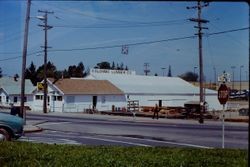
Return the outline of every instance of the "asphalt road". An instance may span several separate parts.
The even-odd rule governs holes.
[[[98,117],[86,115],[75,116],[73,117],[61,115],[33,114],[27,114],[27,120],[33,120],[38,122],[38,126],[44,129],[42,132],[32,133],[28,133],[19,140],[24,141],[48,143],[67,144],[92,145],[108,145],[131,146],[157,146],[180,147],[212,148],[221,148],[222,144],[222,127],[220,122],[216,121],[205,122],[204,124],[200,124],[196,121],[180,120],[173,120],[169,121],[164,119],[154,120],[150,118],[139,118],[135,119],[112,116],[98,116]],[[225,123],[225,148],[237,148],[248,149],[248,124],[230,123]]]

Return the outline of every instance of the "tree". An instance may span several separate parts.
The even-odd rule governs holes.
[[[113,60],[111,68],[113,71],[115,68],[115,64]]]
[[[65,78],[72,77],[81,78],[85,76],[86,76],[86,72],[84,72],[85,68],[82,62],[81,62],[77,65],[79,66],[73,65],[68,67],[68,71],[64,71],[63,73]]]
[[[0,66],[0,79],[2,76],[2,70]]]
[[[99,69],[111,69],[110,63],[105,61],[104,62],[98,63],[97,62],[96,68]]]
[[[127,66],[126,65],[125,69],[127,72],[129,70]]]
[[[171,66],[169,64],[168,75],[166,76],[171,77],[172,77]]]
[[[56,66],[51,62],[49,61],[47,64],[47,78],[55,78],[55,74],[57,70],[56,71]],[[38,67],[36,74],[37,78],[37,82],[39,82],[43,80],[44,78],[44,65],[40,65],[42,66]]]
[[[17,81],[18,81],[19,77],[19,75],[17,74],[14,75],[14,80]]]
[[[38,81],[37,78],[37,74],[36,67],[32,61],[30,65],[27,69],[26,67],[25,74],[25,79],[30,79],[33,85],[35,86],[36,85]]]
[[[198,75],[192,72],[187,72],[185,73],[180,75],[179,77],[183,79],[184,80],[193,82],[197,82],[198,76]]]

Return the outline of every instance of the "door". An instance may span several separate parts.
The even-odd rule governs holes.
[[[96,109],[97,101],[97,96],[93,96],[93,99],[92,104],[93,108],[91,109]]]

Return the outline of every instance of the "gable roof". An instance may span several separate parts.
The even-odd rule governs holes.
[[[16,82],[13,77],[3,77],[1,78],[0,79],[0,88],[3,88],[6,92],[7,93],[10,95],[16,95],[21,93],[21,79],[18,79]],[[29,79],[25,79],[25,94],[32,94],[32,92],[35,88],[32,83]]]
[[[53,84],[65,94],[87,95],[113,95],[123,95],[124,93],[118,88],[107,80],[93,80],[75,79],[60,79]],[[54,82],[53,79],[49,79],[49,82],[52,84]]]
[[[107,73],[95,72],[90,71],[92,72],[84,79],[91,79],[102,80],[104,79],[109,81],[118,87],[127,94],[158,94],[179,95],[194,94],[198,95],[199,93],[199,87],[196,87],[184,80],[178,77],[172,77],[152,76],[148,76],[132,74]],[[216,91],[208,90],[206,88],[206,94],[217,94],[217,92]]]

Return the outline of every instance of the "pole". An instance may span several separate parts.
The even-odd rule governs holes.
[[[232,70],[232,88],[234,91],[234,72],[235,66],[231,66]]]
[[[44,51],[44,94],[43,105],[43,109],[44,113],[47,113],[47,11],[45,14],[45,36]]]
[[[223,104],[222,117],[222,148],[224,148],[224,116],[225,118],[224,112],[225,108],[225,104]]]
[[[195,76],[196,72],[196,68],[197,68],[195,65],[194,70],[193,74],[194,73]]]
[[[241,65],[240,68],[240,95],[241,93],[241,89],[242,91],[241,84],[241,68],[243,68],[243,65]]]
[[[206,3],[203,5],[201,5],[201,0],[198,0],[197,5],[198,6],[191,7],[187,7],[187,9],[198,9],[198,18],[194,18],[188,19],[191,21],[196,22],[199,24],[194,28],[198,28],[198,33],[194,35],[198,35],[199,59],[199,70],[200,76],[199,80],[200,88],[200,116],[199,123],[203,123],[204,122],[203,117],[203,113],[205,108],[204,107],[204,88],[203,84],[204,80],[203,68],[203,64],[202,47],[202,29],[209,29],[206,27],[202,27],[202,23],[207,23],[210,21],[201,18],[201,9],[204,7],[208,6],[208,2],[204,2]]]
[[[20,107],[21,116],[24,120],[24,121],[26,125],[26,112],[24,108],[25,91],[25,77],[26,61],[27,53],[28,37],[29,26],[30,12],[31,0],[27,0],[27,6],[26,17],[25,26],[24,41],[23,48],[22,65],[22,70],[21,87],[21,109]]]
[[[202,48],[202,34],[201,30],[202,30],[201,26],[201,22],[202,21],[198,21],[198,32],[199,48],[199,63],[200,69],[199,67],[200,73],[200,81],[199,79],[200,85],[200,118],[199,122],[202,123],[203,123],[203,113],[204,109],[203,102],[204,104],[203,85],[203,65]],[[200,20],[201,18],[201,5],[199,0],[198,2],[198,19]]]
[[[38,26],[44,27],[45,34],[44,35],[45,40],[44,41],[44,46],[42,46],[44,49],[44,92],[43,105],[43,109],[44,113],[47,113],[47,47],[48,49],[47,42],[47,30],[53,27],[47,24],[48,20],[48,14],[52,14],[54,12],[42,11],[39,10],[38,12],[44,13],[44,17],[40,20],[43,20],[44,21],[44,25],[40,25]]]

